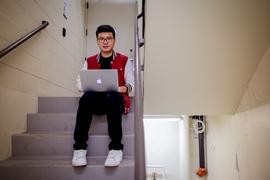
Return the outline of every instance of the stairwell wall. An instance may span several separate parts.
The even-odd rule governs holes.
[[[37,104],[39,96],[79,96],[75,87],[75,84],[78,71],[81,68],[84,61],[84,35],[85,5],[85,0],[74,1],[72,0],[0,0],[0,49],[2,50],[36,28],[41,25],[42,21],[48,21],[50,25],[11,52],[0,59],[0,134],[0,161],[11,156],[11,135],[24,132],[26,131],[26,113],[37,113]],[[63,15],[64,3],[67,3],[67,20]],[[66,28],[66,37],[62,36],[62,29]]]
[[[270,47],[269,47],[258,67],[243,97],[235,115],[227,116],[206,116],[207,128],[205,145],[207,175],[203,177],[199,177],[196,175],[199,165],[198,139],[194,138],[190,138],[190,147],[191,151],[190,156],[190,176],[192,180],[242,180],[251,180],[256,179],[265,180],[270,179],[269,171],[270,167],[270,159],[268,155],[270,148],[269,140],[270,136],[270,123],[269,119],[270,113],[270,83],[269,79],[270,75]]]

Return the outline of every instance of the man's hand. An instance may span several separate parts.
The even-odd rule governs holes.
[[[125,86],[120,86],[119,89],[119,93],[126,93],[127,89],[127,87]]]

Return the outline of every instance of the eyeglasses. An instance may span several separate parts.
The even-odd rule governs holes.
[[[111,42],[114,38],[112,37],[108,37],[104,38],[105,37],[101,37],[97,39],[99,40],[97,41],[101,42],[105,42],[105,39],[107,42]]]

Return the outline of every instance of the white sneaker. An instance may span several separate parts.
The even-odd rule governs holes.
[[[123,154],[122,150],[110,150],[107,157],[104,165],[108,167],[112,167],[120,165],[120,164],[123,159]]]
[[[72,165],[75,166],[85,166],[87,165],[86,156],[87,150],[74,150],[73,158],[72,161]]]

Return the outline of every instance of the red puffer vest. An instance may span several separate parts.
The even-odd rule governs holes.
[[[119,53],[116,53],[115,59],[111,61],[111,65],[112,69],[117,69],[118,71],[118,78],[119,86],[123,86],[125,85],[125,81],[124,77],[125,73],[125,66],[128,59],[128,57]],[[88,65],[87,69],[100,69],[100,65],[97,59],[98,54],[92,56],[87,59],[87,63]],[[124,99],[124,114],[128,114],[129,113],[130,101],[129,97],[127,93],[121,93]]]

